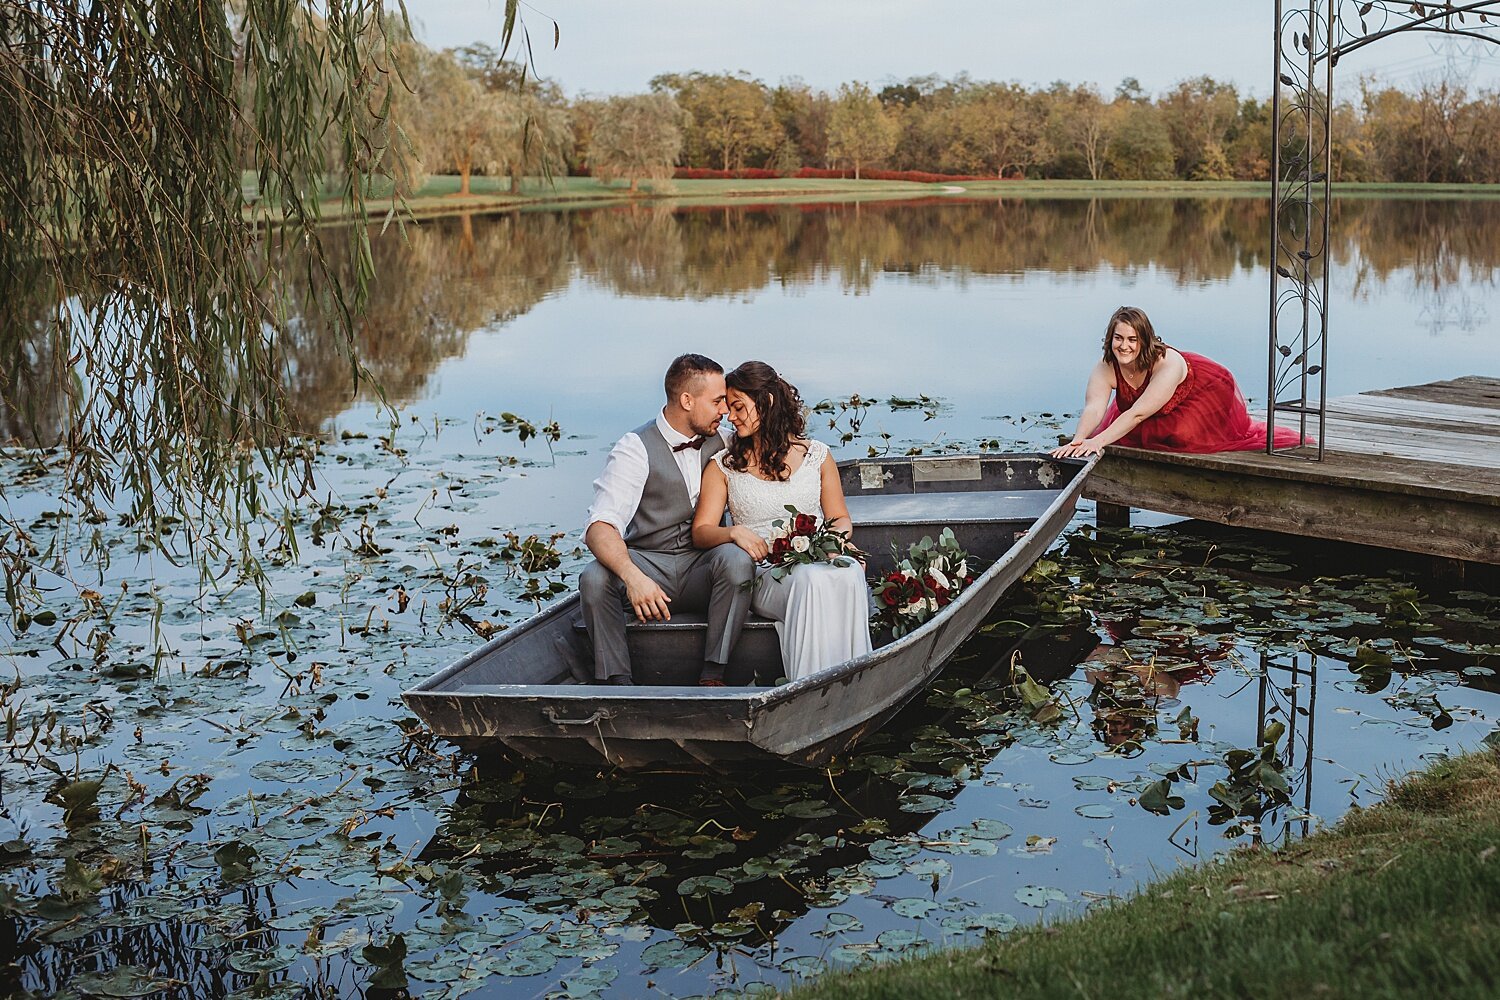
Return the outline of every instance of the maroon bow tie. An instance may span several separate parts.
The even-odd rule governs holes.
[[[707,439],[707,435],[699,435],[672,447],[674,453],[691,448],[699,451]]]

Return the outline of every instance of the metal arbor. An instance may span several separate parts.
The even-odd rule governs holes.
[[[1317,440],[1315,454],[1297,453],[1320,461],[1324,455],[1326,393],[1332,134],[1334,69],[1343,56],[1395,34],[1423,32],[1462,36],[1500,45],[1500,1],[1431,3],[1406,0],[1276,0],[1272,121],[1272,193],[1267,452],[1275,454],[1274,433],[1278,416],[1287,415],[1305,438],[1310,432]]]

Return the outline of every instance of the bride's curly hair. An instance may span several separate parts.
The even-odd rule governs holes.
[[[774,368],[761,361],[746,361],[725,376],[726,386],[750,397],[756,408],[760,421],[757,431],[750,437],[734,437],[727,449],[725,464],[735,471],[747,471],[753,454],[762,473],[771,472],[780,481],[788,480],[791,471],[786,465],[786,458],[794,442],[807,436],[803,401],[796,387],[780,377]]]

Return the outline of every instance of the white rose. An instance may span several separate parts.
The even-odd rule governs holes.
[[[951,584],[947,577],[938,569],[934,567],[929,574],[937,586],[945,590],[951,589]]]
[[[810,547],[810,541],[808,537],[800,535],[791,539],[791,547],[793,551],[800,553],[804,553],[808,551]]]
[[[932,566],[935,573],[941,573],[946,572],[947,568],[946,558],[939,554],[934,560]]]
[[[966,560],[962,560],[955,569],[955,575],[961,580],[968,578],[968,572]]]
[[[935,613],[938,609],[936,598],[927,598],[924,603],[927,611],[930,613]]]
[[[789,526],[783,522],[777,522],[771,527],[767,541],[774,541],[787,536],[790,532]]]
[[[917,614],[920,605],[908,603],[900,608],[900,614],[908,617]]]

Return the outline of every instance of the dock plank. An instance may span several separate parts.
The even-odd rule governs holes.
[[[1110,447],[1091,477],[1085,495],[1105,504],[1143,508],[1247,527],[1354,542],[1500,566],[1500,378],[1470,376],[1422,385],[1394,387],[1328,400],[1323,462],[1300,460],[1297,455],[1244,452],[1195,455]],[[1296,426],[1282,414],[1280,425]]]
[[[1500,406],[1500,379],[1478,376],[1469,376],[1462,378],[1413,386],[1396,387],[1382,390],[1373,390],[1363,395],[1386,396],[1460,405],[1495,407]]]
[[[1463,415],[1435,412],[1422,412],[1399,408],[1388,408],[1340,399],[1329,403],[1327,411],[1330,418],[1377,422],[1395,426],[1423,427],[1438,430],[1451,430],[1461,433],[1483,433],[1487,430],[1500,427],[1500,410],[1493,410],[1463,407],[1451,407]]]

